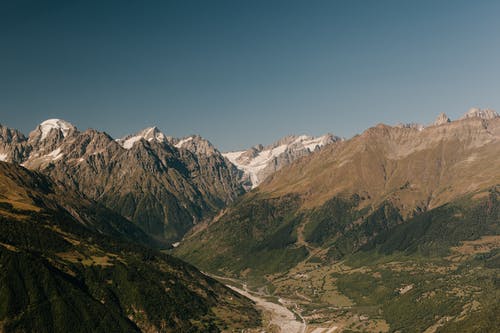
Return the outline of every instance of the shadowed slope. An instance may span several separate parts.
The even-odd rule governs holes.
[[[1,162],[0,167],[0,291],[0,330],[7,332],[35,331],[40,332],[129,332],[148,331],[171,332],[185,331],[202,332],[251,327],[259,325],[259,314],[254,310],[251,302],[179,260],[142,245],[136,242],[151,243],[147,236],[132,223],[104,208],[96,209],[95,203],[76,194],[66,191],[43,176],[14,165]]]

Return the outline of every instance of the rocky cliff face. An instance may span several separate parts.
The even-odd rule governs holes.
[[[157,238],[175,241],[194,225],[234,199],[244,191],[239,182],[239,171],[216,150],[207,140],[197,137],[184,146],[177,146],[156,128],[149,128],[119,140],[115,140],[105,133],[90,129],[82,132],[72,125],[62,120],[48,120],[41,124],[26,138],[19,132],[2,127],[0,141],[1,156],[7,161],[20,163],[27,168],[40,171],[51,176],[54,180],[68,185],[92,199],[98,200],[110,208],[138,224],[141,228]]]
[[[268,146],[257,145],[245,151],[241,151],[225,153],[224,156],[227,158],[243,172],[242,181],[247,188],[254,188],[260,184],[266,178],[281,168],[290,164],[296,160],[313,152],[320,149],[326,145],[339,141],[341,138],[328,134],[320,137],[300,136],[287,136]]]
[[[28,153],[29,153],[28,148],[26,145],[27,138],[23,134],[16,130],[5,127],[0,124],[0,161],[8,161],[21,162]]]

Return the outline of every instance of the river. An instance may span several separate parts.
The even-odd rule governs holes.
[[[271,318],[271,323],[279,327],[282,333],[305,333],[307,328],[306,322],[302,321],[298,321],[294,313],[286,307],[280,304],[274,303],[252,294],[246,290],[243,290],[230,285],[226,285],[231,289],[255,302],[257,306],[270,314]]]

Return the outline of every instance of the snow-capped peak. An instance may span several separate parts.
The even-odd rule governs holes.
[[[330,134],[318,137],[314,137],[305,135],[295,136],[287,136],[268,146],[264,147],[260,145],[251,148],[245,151],[237,151],[224,153],[223,155],[240,170],[242,170],[251,183],[252,188],[257,186],[269,175],[283,166],[292,162],[299,157],[307,155],[322,147],[340,139]]]
[[[303,135],[301,135],[294,140],[292,144],[295,145],[300,145],[312,152],[316,149],[334,141],[333,136],[329,135],[324,135],[319,137],[315,137]]]
[[[215,147],[206,139],[198,135],[193,135],[182,138],[183,139],[171,138],[170,143],[174,145],[178,149],[182,149],[187,150],[195,154],[200,155],[210,156],[219,153]]]
[[[39,128],[41,132],[41,137],[40,141],[47,137],[51,130],[55,129],[61,131],[64,137],[66,137],[70,130],[75,129],[75,127],[70,123],[66,121],[59,119],[49,119],[42,122],[39,126]]]
[[[133,135],[129,135],[123,138],[115,140],[126,149],[129,149],[133,147],[134,143],[142,139],[151,142],[155,141],[156,142],[166,142],[166,137],[156,126],[152,127],[146,128]]]
[[[166,139],[164,134],[155,126],[154,127],[150,127],[145,129],[138,134],[139,135],[149,142],[153,141],[162,142]]]

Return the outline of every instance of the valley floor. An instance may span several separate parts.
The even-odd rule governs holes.
[[[339,326],[332,323],[320,325],[308,325],[307,321],[301,314],[302,310],[294,299],[277,298],[267,294],[260,290],[256,292],[249,289],[246,283],[236,279],[226,277],[210,275],[217,279],[236,292],[250,299],[255,303],[257,308],[263,312],[264,322],[266,332],[287,333],[330,333],[339,332]]]
[[[265,282],[251,279],[247,281],[217,276],[213,276],[235,291],[253,300],[263,312],[266,332],[329,333],[346,331],[359,332],[388,332],[394,330],[405,332],[420,331],[428,333],[435,332],[452,332],[462,326],[465,331],[474,331],[474,327],[481,327],[481,332],[498,332],[494,329],[498,310],[498,290],[495,283],[498,270],[488,254],[498,248],[499,236],[486,236],[477,240],[464,242],[459,246],[452,248],[450,257],[433,259],[416,256],[395,255],[366,257],[356,256],[348,260],[329,265],[320,265],[310,258],[283,274],[268,275]]]
[[[301,318],[302,321],[298,321],[294,313],[284,306],[270,301],[251,293],[247,290],[243,290],[233,286],[228,286],[229,288],[250,299],[256,303],[256,306],[270,316],[270,326],[280,330],[283,333],[305,333],[307,328],[305,321]]]

